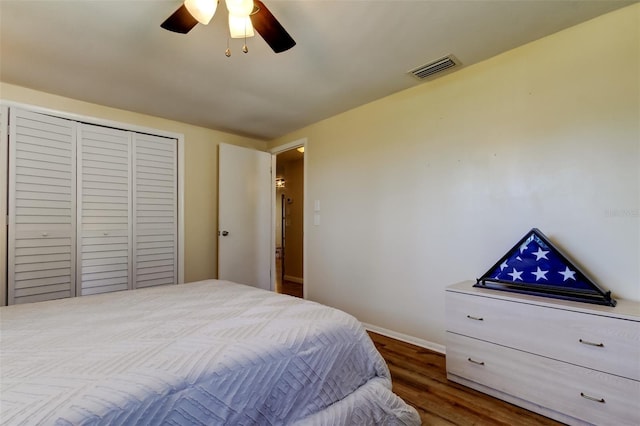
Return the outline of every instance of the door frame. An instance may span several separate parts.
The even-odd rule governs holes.
[[[7,306],[7,243],[8,219],[7,201],[8,179],[8,126],[9,120],[8,116],[9,112],[7,105],[0,105],[0,165],[0,176],[6,179],[4,184],[0,184],[0,306]]]
[[[307,185],[308,181],[308,139],[304,137],[285,144],[274,147],[269,150],[272,156],[272,183],[271,187],[272,213],[272,220],[271,245],[272,249],[271,262],[271,289],[275,292],[275,274],[276,268],[275,259],[276,237],[276,188],[275,184],[276,174],[276,156],[280,153],[301,147],[304,147],[303,167],[303,192],[304,196],[303,211],[303,278],[304,282],[303,287],[303,298],[307,299],[308,292],[307,253],[307,248],[308,222],[306,213],[307,211],[306,205],[308,204],[308,189]]]

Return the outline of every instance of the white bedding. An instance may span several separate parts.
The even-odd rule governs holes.
[[[345,313],[311,302],[224,281],[210,280],[185,285],[160,287],[0,308],[0,422],[4,425],[34,425],[38,424],[79,425],[107,424],[230,425],[310,424],[316,425],[420,424],[418,413],[390,391],[391,382],[387,366],[358,321]]]

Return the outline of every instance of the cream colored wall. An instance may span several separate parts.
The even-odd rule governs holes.
[[[174,121],[71,99],[0,82],[0,99],[28,104],[64,112],[109,120],[183,134],[184,138],[185,172],[185,278],[185,282],[217,277],[217,149],[220,142],[238,145],[262,150],[266,149],[266,142],[234,135]]]
[[[640,36],[640,5],[634,5],[537,41],[481,63],[296,131],[269,144],[273,147],[307,136],[307,245],[305,286],[310,299],[346,310],[364,322],[438,344],[445,344],[444,293],[446,285],[480,276],[532,227],[538,227],[615,297],[640,300]],[[313,226],[313,200],[321,200],[320,226]]]

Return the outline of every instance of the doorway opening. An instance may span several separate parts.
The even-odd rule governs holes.
[[[302,298],[304,293],[304,261],[303,257],[304,223],[304,145],[275,153],[275,181],[276,185],[275,196],[275,288],[276,292]]]

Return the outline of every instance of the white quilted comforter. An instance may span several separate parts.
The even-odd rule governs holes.
[[[152,425],[265,425],[288,424],[337,425],[412,425],[420,423],[417,412],[390,391],[391,382],[387,366],[356,319],[340,311],[311,302],[224,281],[209,280],[190,284],[153,288],[6,307],[0,308],[0,423],[4,425],[31,425],[44,424],[67,425],[131,424]]]

